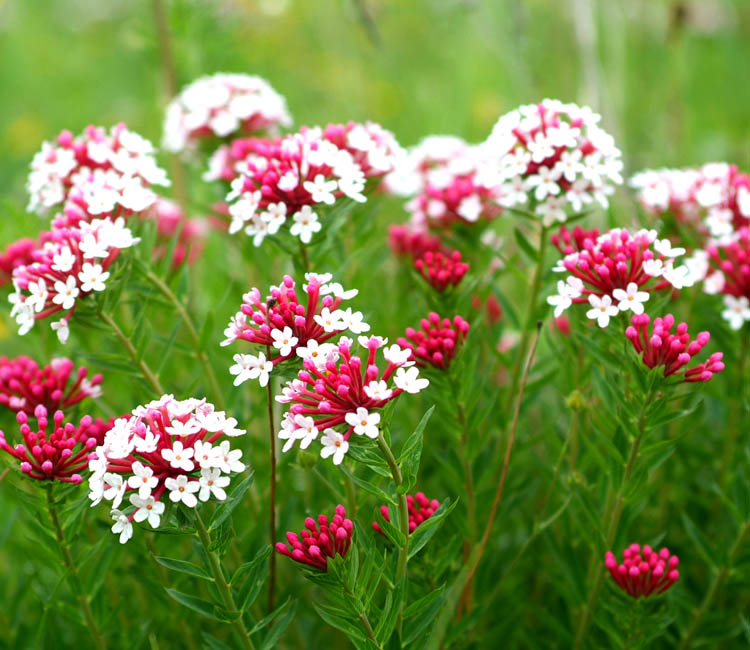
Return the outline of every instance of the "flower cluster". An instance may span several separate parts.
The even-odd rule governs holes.
[[[630,184],[636,191],[639,202],[649,213],[659,216],[669,212],[679,222],[693,226],[700,232],[707,232],[715,238],[729,235],[740,227],[750,225],[750,176],[739,172],[736,166],[725,163],[708,163],[697,169],[671,169],[645,170],[634,175],[630,180]]]
[[[39,403],[33,412],[38,424],[36,432],[28,425],[29,417],[26,412],[19,412],[16,416],[24,442],[11,447],[5,439],[4,433],[0,430],[0,448],[21,462],[20,470],[29,477],[38,480],[53,480],[78,484],[83,480],[80,473],[86,469],[94,449],[101,444],[110,424],[100,419],[94,420],[88,415],[83,417],[77,427],[71,422],[64,423],[65,416],[62,410],[55,411],[52,420],[52,428],[49,432],[48,410]]]
[[[54,143],[45,142],[32,161],[27,186],[30,195],[29,210],[44,216],[50,208],[65,204],[64,213],[58,225],[76,225],[79,220],[90,220],[92,216],[112,216],[117,208],[128,213],[142,212],[156,201],[156,194],[150,189],[150,185],[169,186],[165,171],[156,165],[154,145],[121,123],[112,128],[109,133],[103,128],[88,125],[81,136],[75,138],[70,131],[63,131]]]
[[[230,442],[221,438],[243,435],[245,431],[237,428],[237,420],[226,415],[204,399],[177,400],[171,395],[164,395],[160,399],[134,409],[131,416],[117,419],[91,457],[89,467],[92,473],[89,483],[92,507],[104,500],[111,502],[114,533],[119,534],[120,543],[126,543],[133,535],[132,522],[148,521],[152,528],[158,528],[166,505],[160,500],[166,491],[170,501],[190,508],[213,497],[221,501],[226,499],[225,488],[229,485],[231,473],[244,471],[245,466],[240,460],[243,451],[231,449]],[[119,509],[126,496],[134,509],[128,514]]]
[[[291,549],[284,543],[278,542],[275,547],[277,552],[290,558],[297,562],[308,565],[326,572],[328,558],[333,558],[337,555],[345,557],[350,547],[354,531],[353,522],[347,518],[344,506],[338,505],[335,510],[335,515],[329,523],[328,517],[322,514],[318,515],[317,522],[311,517],[306,518],[305,523],[306,530],[301,531],[299,536],[292,532],[287,532],[286,536]]]
[[[14,411],[22,411],[30,415],[35,413],[37,406],[42,405],[49,411],[71,407],[86,398],[98,398],[101,394],[102,375],[95,375],[91,380],[87,379],[88,369],[82,366],[73,374],[74,364],[70,359],[54,359],[41,369],[36,362],[27,356],[21,356],[14,359],[0,357],[0,404]],[[71,374],[76,378],[70,386]]]
[[[667,548],[663,548],[657,552],[647,545],[630,544],[623,552],[623,563],[619,565],[613,552],[608,551],[605,556],[605,566],[619,587],[626,593],[634,598],[647,597],[663,593],[673,585],[679,578],[679,572],[677,568],[679,561],[678,557],[671,554]]]
[[[287,109],[285,99],[274,90],[269,83],[260,77],[241,74],[220,74],[199,78],[183,89],[167,108],[164,129],[163,145],[168,151],[179,152],[200,139],[214,137],[224,138],[238,131],[249,133],[264,131],[274,131],[279,126],[289,127],[292,121]]]
[[[33,261],[32,256],[33,251],[37,249],[37,243],[33,240],[29,238],[24,238],[10,244],[6,248],[0,255],[0,286],[5,286],[11,282],[13,270],[19,266],[30,264]]]
[[[288,135],[275,141],[253,140],[248,141],[249,152],[239,168],[240,174],[231,184],[232,190],[226,197],[231,217],[229,232],[233,234],[242,230],[253,239],[253,244],[259,247],[266,235],[275,235],[287,221],[291,219],[290,235],[298,237],[304,243],[310,243],[313,234],[321,230],[320,218],[313,208],[320,205],[329,206],[344,196],[364,203],[365,174],[348,151],[341,149],[323,137],[320,129],[306,129],[301,132]]]
[[[394,254],[401,257],[411,257],[415,260],[424,257],[425,253],[430,252],[436,253],[444,249],[442,241],[439,237],[421,229],[416,229],[409,225],[393,225],[389,227],[389,235],[388,240],[389,246]]]
[[[17,267],[13,272],[13,282],[16,292],[8,296],[12,305],[11,316],[15,318],[19,328],[19,334],[24,336],[32,327],[37,319],[45,318],[62,311],[66,312],[62,319],[51,324],[61,342],[66,343],[69,333],[68,322],[74,311],[78,301],[93,292],[103,291],[110,274],[107,270],[117,257],[121,249],[131,247],[139,241],[124,224],[124,218],[113,220],[107,218],[80,223],[80,228],[66,228],[52,231],[43,247],[32,253],[33,263]]]
[[[453,320],[446,318],[441,318],[436,312],[431,312],[427,318],[420,320],[421,331],[410,327],[406,329],[405,337],[401,337],[396,341],[400,346],[411,351],[410,360],[414,361],[419,367],[431,366],[443,370],[447,369],[463,343],[470,328],[469,323],[460,316],[454,316]]]
[[[240,340],[263,346],[275,355],[268,358],[262,352],[257,355],[239,354],[233,356],[236,364],[230,368],[230,373],[237,376],[233,385],[239,385],[248,379],[259,379],[262,386],[268,383],[268,374],[274,366],[296,356],[305,359],[310,359],[319,367],[323,367],[327,362],[339,358],[336,346],[325,342],[340,333],[347,330],[357,335],[370,330],[370,326],[364,322],[362,312],[339,308],[343,300],[347,300],[357,295],[357,289],[345,290],[339,283],[333,282],[331,274],[306,273],[302,289],[307,296],[307,306],[300,304],[293,279],[286,274],[279,287],[271,287],[269,296],[263,301],[259,290],[254,288],[243,296],[243,304],[240,311],[233,316],[224,332],[226,339],[220,343],[225,346]]]
[[[423,492],[419,492],[413,497],[409,495],[406,496],[407,503],[409,526],[409,532],[413,533],[419,525],[434,514],[440,506],[439,500],[429,500]],[[388,506],[383,505],[380,509],[382,515],[385,520],[390,522]],[[375,531],[384,534],[382,529],[377,522],[373,522],[372,526]]]
[[[607,327],[611,318],[624,311],[641,314],[651,292],[669,288],[679,289],[694,284],[694,273],[685,265],[675,266],[675,259],[685,253],[684,248],[673,248],[668,239],[659,240],[655,230],[641,230],[633,234],[625,229],[613,229],[600,236],[594,241],[586,237],[582,241],[583,250],[572,252],[559,261],[554,271],[571,273],[564,281],[558,281],[558,294],[547,298],[547,302],[555,308],[555,318],[574,303],[589,303],[591,308],[586,315],[597,322],[600,327]]]
[[[622,183],[621,173],[622,168],[621,153],[615,146],[613,138],[598,126],[601,117],[588,108],[545,98],[540,104],[523,106],[502,116],[481,148],[498,163],[502,180],[500,204],[507,208],[531,206],[547,227],[557,221],[565,222],[569,208],[576,212],[595,201],[605,207],[609,206],[607,196],[614,192],[614,185]]]
[[[423,256],[415,260],[415,267],[422,277],[438,292],[443,292],[450,287],[456,287],[469,270],[469,264],[461,261],[461,253],[456,250],[449,253],[426,251]]]
[[[705,362],[686,370],[683,370],[693,357],[699,354],[710,339],[709,332],[700,332],[694,341],[690,341],[687,323],[680,323],[673,334],[671,330],[676,322],[670,313],[663,318],[654,319],[652,328],[648,328],[651,320],[647,314],[633,315],[632,325],[627,328],[625,334],[642,358],[644,364],[650,368],[654,368],[664,366],[664,377],[681,376],[684,382],[707,381],[724,369],[723,353],[715,353]]]
[[[393,171],[398,163],[406,154],[392,133],[376,123],[368,121],[364,123],[330,124],[323,129],[323,137],[341,149],[347,151],[361,169],[366,178],[380,178]]]
[[[599,229],[586,230],[578,225],[570,232],[566,226],[562,226],[558,232],[553,234],[550,238],[551,242],[558,250],[564,256],[583,251],[595,244],[600,235]]]
[[[713,294],[720,293],[724,294],[725,309],[721,316],[727,320],[731,328],[737,330],[750,320],[750,228],[742,227],[722,243],[710,244],[706,249],[708,266],[714,270],[705,278],[704,287],[705,292]]]
[[[351,354],[352,341],[343,336],[337,347],[338,363],[333,358],[322,363],[310,358],[304,359],[304,369],[298,373],[297,379],[290,381],[276,400],[281,403],[290,403],[289,411],[284,416],[278,436],[285,442],[282,452],[288,452],[297,441],[304,450],[317,438],[322,429],[320,457],[327,458],[332,455],[334,464],[339,465],[348,451],[352,433],[375,439],[379,436],[380,414],[372,411],[381,408],[404,392],[418,393],[429,385],[429,380],[419,377],[419,372],[409,360],[412,352],[395,344],[385,348],[387,340],[375,336],[358,338],[360,345],[367,349],[368,355],[364,361],[358,356]],[[383,372],[377,365],[377,353],[380,348],[387,365]],[[334,428],[341,425],[347,426],[343,434]]]

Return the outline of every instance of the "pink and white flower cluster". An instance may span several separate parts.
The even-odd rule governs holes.
[[[304,360],[304,369],[298,373],[298,377],[288,383],[276,400],[291,405],[282,420],[279,438],[285,442],[282,452],[288,452],[297,441],[302,449],[307,449],[322,432],[320,456],[324,458],[332,457],[334,464],[339,465],[348,451],[352,434],[377,439],[380,434],[380,414],[376,412],[404,392],[418,393],[429,385],[429,381],[419,376],[419,371],[409,359],[412,352],[397,345],[387,346],[387,340],[375,336],[359,338],[359,344],[368,351],[365,359],[351,353],[353,342],[344,336],[337,345],[338,360],[331,359],[322,364],[308,358]],[[378,350],[387,363],[383,371],[378,365]],[[342,427],[343,433],[335,428]]]
[[[79,223],[79,228],[65,228],[54,230],[47,235],[44,246],[32,253],[33,262],[16,268],[13,272],[13,284],[16,291],[8,297],[12,306],[11,315],[17,321],[20,336],[28,333],[38,319],[50,317],[60,312],[65,312],[61,319],[50,324],[63,344],[67,342],[69,331],[68,322],[81,299],[94,292],[103,291],[110,276],[108,269],[117,257],[122,249],[131,247],[139,241],[124,224],[124,220],[121,216],[115,220],[108,218]]]
[[[333,205],[344,196],[359,202],[365,202],[364,190],[366,181],[365,173],[349,152],[324,139],[321,129],[315,128],[288,135],[274,141],[248,140],[248,153],[242,164],[238,165],[240,175],[231,182],[232,191],[226,197],[231,218],[229,232],[233,234],[242,230],[253,239],[254,245],[259,246],[267,235],[275,235],[289,222],[289,233],[305,244],[310,243],[313,235],[321,230],[320,216],[316,210]]]
[[[172,100],[167,108],[164,128],[163,145],[168,151],[179,152],[193,145],[200,139],[213,137],[224,138],[238,132],[252,133],[276,130],[279,126],[288,127],[292,122],[284,97],[277,93],[267,81],[257,76],[242,74],[219,74],[201,77],[184,88],[177,97]]]
[[[525,105],[502,116],[495,125],[490,136],[481,147],[485,156],[497,162],[502,183],[498,200],[501,206],[508,208],[530,207],[548,227],[557,221],[564,222],[567,218],[569,211],[578,212],[594,202],[608,207],[608,196],[614,192],[615,185],[623,183],[621,154],[612,137],[599,126],[600,116],[587,107],[563,103],[557,100],[545,99],[539,104]]]
[[[87,463],[92,474],[89,480],[91,506],[96,506],[103,500],[111,503],[114,533],[119,535],[120,543],[126,543],[133,535],[133,522],[147,522],[153,528],[159,527],[166,505],[161,499],[167,493],[170,502],[192,508],[212,498],[222,501],[226,499],[226,489],[230,482],[230,475],[244,471],[245,465],[241,462],[242,450],[232,448],[229,438],[244,435],[245,431],[237,428],[237,420],[226,415],[204,399],[177,400],[171,395],[164,395],[159,399],[134,409],[131,415],[116,420]],[[120,509],[124,502],[133,509]]]
[[[699,168],[645,170],[634,175],[629,182],[636,191],[639,202],[650,213],[657,216],[670,213],[680,222],[693,226],[702,234],[708,234],[715,238],[722,238],[731,234],[741,227],[750,225],[750,176],[737,170],[736,166],[721,162],[706,163]]]
[[[32,359],[25,355],[14,359],[0,357],[0,404],[14,411],[22,411],[30,415],[35,412],[37,406],[42,405],[49,411],[71,407],[87,398],[98,398],[102,395],[101,387],[102,377],[99,373],[90,379],[86,378],[89,370],[85,367],[81,367],[74,373],[74,363],[68,359],[53,359],[48,365],[41,367]],[[75,377],[71,384],[71,376]]]
[[[711,355],[708,361],[688,369],[684,369],[692,358],[698,355],[711,338],[709,332],[700,332],[695,340],[691,341],[687,324],[683,322],[678,325],[674,333],[671,333],[675,323],[674,318],[670,313],[663,318],[655,318],[650,329],[651,318],[646,314],[637,314],[632,317],[632,324],[626,330],[625,334],[641,357],[644,364],[649,368],[664,367],[664,377],[681,376],[684,382],[708,381],[716,374],[724,370],[723,353],[719,352]]]
[[[154,147],[150,142],[120,123],[108,132],[101,127],[87,126],[81,136],[76,137],[69,131],[62,131],[55,143],[45,142],[32,161],[27,186],[30,195],[29,210],[43,216],[52,208],[63,206],[64,214],[57,218],[57,226],[75,225],[81,220],[89,220],[95,216],[124,215],[142,212],[156,201],[157,195],[149,188],[153,185],[166,186],[170,184],[165,172],[156,163]]]
[[[685,249],[673,247],[668,239],[659,240],[655,230],[641,230],[631,234],[628,230],[616,228],[601,235],[594,241],[586,236],[582,241],[583,250],[570,252],[552,270],[571,274],[557,283],[558,294],[548,297],[547,303],[555,307],[554,316],[558,317],[573,304],[588,303],[590,308],[586,315],[589,319],[596,320],[600,327],[607,327],[611,318],[626,310],[638,315],[644,312],[644,304],[654,291],[681,289],[692,285],[696,279],[692,270],[685,265],[675,266],[676,259],[685,253]]]
[[[271,287],[269,296],[263,301],[259,289],[254,288],[244,295],[242,309],[233,316],[224,332],[226,338],[220,345],[225,346],[241,340],[263,346],[267,350],[256,355],[238,354],[234,356],[235,365],[230,368],[236,386],[249,379],[258,379],[262,387],[266,385],[273,367],[289,359],[298,357],[310,361],[322,368],[327,362],[338,358],[337,346],[326,341],[347,330],[356,335],[369,331],[370,326],[364,322],[362,313],[340,308],[342,302],[357,295],[357,290],[346,290],[328,274],[307,273],[302,290],[307,296],[307,305],[300,304],[293,279],[286,275],[279,287]],[[268,360],[265,354],[272,350]]]
[[[647,597],[663,593],[673,585],[679,578],[679,572],[677,568],[679,561],[678,557],[671,554],[667,548],[663,548],[657,552],[648,545],[641,547],[637,544],[632,544],[623,551],[623,563],[619,564],[613,552],[608,551],[605,556],[605,566],[616,583],[623,591],[634,598]]]
[[[708,245],[706,249],[706,266],[710,269],[704,282],[704,290],[711,294],[723,293],[725,308],[721,315],[735,331],[741,329],[745,323],[750,322],[750,228],[742,227],[735,233],[725,238],[723,242]]]

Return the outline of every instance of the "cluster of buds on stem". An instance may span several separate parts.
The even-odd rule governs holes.
[[[429,500],[423,492],[419,492],[414,496],[406,495],[409,526],[409,534],[413,533],[419,525],[434,514],[440,506],[439,501],[435,499]],[[390,522],[389,508],[383,504],[380,509],[382,515],[385,520]],[[372,526],[375,531],[384,534],[383,530],[377,522],[373,522]]]
[[[328,558],[333,558],[337,555],[345,557],[349,550],[354,532],[353,522],[347,518],[344,506],[338,505],[335,510],[335,514],[331,521],[323,514],[318,515],[317,522],[309,516],[305,521],[305,529],[300,532],[299,536],[292,532],[287,532],[286,536],[291,549],[284,543],[278,542],[275,547],[277,552],[290,558],[297,562],[308,565],[323,571],[327,570]]]
[[[636,599],[664,593],[668,589],[679,579],[679,572],[677,568],[679,562],[678,556],[671,555],[666,547],[657,552],[647,545],[632,544],[623,551],[623,563],[619,565],[613,552],[608,551],[605,556],[605,566],[619,587],[629,595]]]
[[[415,267],[422,277],[438,292],[443,292],[450,287],[456,287],[469,270],[469,264],[461,261],[461,253],[456,250],[449,253],[427,251],[419,258],[415,260]]]
[[[441,238],[422,229],[417,229],[409,225],[393,225],[389,227],[388,243],[390,248],[394,255],[401,257],[410,257],[414,260],[421,258],[428,252],[436,253],[441,251],[446,252]]]
[[[686,370],[685,366],[698,354],[711,338],[709,332],[700,332],[695,340],[691,341],[687,323],[680,323],[673,334],[671,330],[675,323],[674,318],[670,313],[663,318],[654,319],[653,326],[649,328],[651,320],[647,314],[633,315],[632,325],[627,328],[625,334],[642,358],[644,364],[650,368],[664,367],[664,377],[679,376],[686,382],[707,381],[724,369],[723,353],[719,352],[712,354],[708,361]]]
[[[18,267],[29,264],[33,262],[32,253],[38,247],[36,242],[32,239],[28,238],[24,238],[8,245],[0,255],[0,287],[10,284],[12,277],[13,270]]]
[[[456,315],[452,320],[448,318],[442,318],[435,312],[431,312],[428,317],[421,320],[420,325],[421,331],[410,327],[406,329],[405,337],[401,337],[397,340],[398,344],[404,348],[411,350],[411,359],[420,367],[430,366],[442,370],[446,370],[454,359],[463,343],[470,328],[469,323],[460,316]]]
[[[595,245],[600,235],[599,229],[585,230],[578,224],[571,232],[564,224],[558,232],[551,235],[550,240],[553,245],[557,248],[562,255],[566,256],[578,252],[584,251],[588,247]]]

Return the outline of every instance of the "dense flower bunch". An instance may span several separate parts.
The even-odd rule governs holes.
[[[486,154],[498,162],[503,183],[499,203],[507,208],[531,206],[546,226],[566,219],[569,208],[576,213],[595,201],[604,207],[608,206],[608,195],[614,192],[614,185],[622,183],[621,173],[622,168],[621,153],[615,146],[613,138],[598,126],[601,117],[588,108],[545,98],[539,105],[526,105],[502,116],[495,125],[489,138],[482,146]]]
[[[271,287],[269,296],[263,301],[259,290],[254,288],[243,296],[243,304],[240,311],[233,316],[224,332],[226,338],[220,345],[226,346],[240,339],[263,346],[269,350],[273,349],[275,356],[267,356],[262,352],[257,355],[238,354],[233,357],[236,363],[229,371],[236,376],[234,386],[239,385],[248,379],[259,379],[262,386],[266,385],[269,373],[274,366],[296,356],[313,361],[318,367],[324,367],[327,362],[338,358],[338,353],[335,345],[324,342],[346,330],[358,334],[368,331],[371,327],[364,322],[362,313],[339,308],[342,302],[356,296],[357,290],[344,290],[340,283],[332,282],[331,274],[306,273],[302,289],[307,295],[307,306],[300,304],[293,279],[286,274],[279,287]]]
[[[444,370],[448,368],[463,343],[470,328],[469,323],[460,316],[454,316],[453,320],[446,318],[441,318],[436,312],[431,312],[428,317],[421,320],[420,325],[421,331],[410,327],[406,329],[405,337],[401,337],[396,341],[400,346],[411,351],[410,360],[414,360],[419,367],[431,366]]]
[[[168,244],[176,235],[177,239],[172,254],[172,266],[176,268],[186,262],[191,265],[201,254],[204,240],[209,226],[204,219],[188,219],[178,204],[173,201],[165,199],[158,199],[151,209],[144,214],[147,218],[155,219],[157,227],[158,242],[154,249],[153,255],[155,259],[161,259],[167,254]]]
[[[649,328],[651,320],[647,314],[635,314],[632,319],[632,325],[627,328],[625,334],[642,358],[644,364],[650,368],[654,368],[664,366],[664,376],[682,376],[682,380],[686,382],[707,381],[724,369],[723,353],[715,353],[705,362],[686,370],[683,370],[693,357],[697,356],[710,339],[709,332],[700,332],[694,341],[690,341],[687,323],[680,323],[673,334],[671,330],[676,322],[670,313],[663,318],[654,319],[653,326]]]
[[[152,528],[158,527],[166,506],[159,500],[168,491],[169,500],[190,508],[213,497],[220,501],[227,499],[225,489],[230,483],[230,474],[244,471],[245,466],[240,460],[243,451],[231,449],[229,441],[221,438],[244,435],[245,431],[237,428],[237,420],[226,415],[204,399],[176,400],[171,394],[133,410],[132,415],[117,419],[91,457],[89,467],[92,473],[89,483],[92,507],[104,500],[111,502],[114,525],[111,530],[120,536],[120,542],[125,544],[133,535],[132,521],[148,521]],[[134,510],[128,514],[118,509],[128,493]]]
[[[389,246],[394,254],[401,257],[411,257],[415,260],[424,257],[425,253],[430,252],[435,253],[441,251],[446,252],[441,239],[437,236],[421,229],[416,229],[409,225],[390,225],[388,240]]]
[[[89,460],[95,448],[101,443],[110,424],[98,418],[95,422],[89,415],[83,416],[78,427],[71,423],[64,423],[65,416],[62,410],[55,411],[52,420],[52,428],[49,432],[48,410],[40,403],[33,412],[37,422],[37,431],[33,430],[29,425],[29,416],[23,411],[16,415],[24,443],[11,447],[5,439],[4,433],[0,430],[0,449],[21,461],[20,470],[31,478],[39,480],[53,480],[78,484],[83,480],[80,473],[88,467]]]
[[[677,568],[679,561],[678,557],[671,554],[667,548],[663,548],[657,552],[647,545],[641,547],[637,544],[632,544],[623,551],[623,563],[619,565],[613,552],[608,551],[605,556],[605,566],[619,587],[626,593],[634,598],[647,597],[663,593],[673,585],[679,578],[679,572]]]
[[[98,374],[89,380],[87,377],[88,371],[86,367],[81,367],[73,374],[74,364],[70,359],[54,359],[47,365],[40,368],[36,362],[27,356],[21,356],[14,359],[0,357],[0,404],[16,411],[23,411],[30,415],[35,413],[37,406],[42,405],[49,411],[54,411],[60,408],[68,408],[87,398],[98,398],[101,394],[102,375]],[[70,383],[71,374],[76,378]]]
[[[249,144],[250,151],[240,168],[240,176],[232,182],[232,189],[226,198],[232,219],[229,228],[230,234],[244,230],[247,235],[252,236],[254,245],[259,247],[266,235],[276,234],[287,221],[291,218],[290,234],[297,237],[304,243],[310,243],[313,234],[321,230],[318,213],[312,208],[322,205],[328,207],[344,196],[364,203],[365,174],[348,151],[339,148],[324,138],[320,129],[307,129],[301,132],[288,135],[275,141],[251,140]]]
[[[558,232],[553,234],[550,238],[551,243],[559,250],[562,255],[568,255],[582,251],[596,243],[600,235],[599,229],[585,230],[578,224],[571,232],[563,225]],[[591,245],[586,243],[591,241]]]
[[[634,175],[630,180],[630,184],[636,191],[639,202],[649,213],[660,216],[667,212],[673,214],[678,221],[695,226],[700,231],[708,231],[712,237],[722,237],[730,234],[740,227],[750,225],[750,176],[738,171],[737,166],[724,163],[708,163],[697,169],[671,169],[645,170]]]
[[[33,326],[36,319],[45,318],[62,311],[66,313],[62,319],[51,324],[61,342],[66,344],[69,332],[68,321],[76,308],[78,301],[93,292],[103,291],[110,274],[108,269],[117,257],[121,249],[131,247],[139,241],[124,224],[123,217],[113,221],[108,218],[79,223],[80,228],[66,228],[52,231],[43,247],[32,253],[33,263],[17,267],[13,272],[13,282],[16,292],[8,296],[12,305],[11,316],[15,318],[19,328],[19,334],[24,336]]]
[[[11,281],[13,270],[19,266],[27,265],[33,262],[32,253],[37,247],[37,243],[33,240],[29,238],[24,238],[8,245],[0,255],[0,287],[9,284]]]
[[[558,282],[558,294],[548,298],[547,302],[555,307],[555,318],[574,303],[589,303],[591,308],[587,313],[588,318],[596,320],[600,327],[606,327],[611,317],[628,310],[636,314],[644,313],[644,303],[648,300],[651,292],[669,288],[679,289],[694,284],[693,274],[686,265],[675,266],[675,259],[685,253],[684,248],[673,248],[668,239],[659,240],[655,230],[641,230],[633,234],[625,229],[613,229],[602,235],[594,242],[585,237],[582,250],[572,252],[559,261],[553,270],[570,273],[566,280]]]
[[[142,212],[156,201],[156,194],[148,187],[152,185],[169,186],[165,171],[156,165],[154,145],[121,123],[109,130],[88,125],[81,136],[76,137],[69,131],[63,131],[54,143],[45,142],[32,161],[27,186],[30,195],[29,210],[44,216],[50,208],[64,204],[64,215],[58,218],[57,226],[74,225],[81,220],[89,220],[94,216],[112,216],[116,209],[130,213]]]
[[[407,495],[407,504],[409,524],[409,532],[413,533],[419,525],[434,514],[440,506],[439,501],[435,499],[429,500],[423,492],[418,492],[414,497]],[[384,505],[380,507],[381,513],[385,520],[390,522],[388,507]],[[373,522],[372,526],[375,531],[384,534],[382,529],[377,522]]]
[[[200,139],[212,137],[224,138],[236,132],[252,133],[266,131],[274,131],[280,126],[289,127],[292,122],[284,98],[274,90],[268,82],[260,77],[242,74],[220,74],[199,78],[184,88],[167,108],[164,129],[163,145],[168,150],[174,152],[182,151]]]
[[[404,392],[418,393],[429,385],[429,380],[419,377],[419,372],[409,360],[412,352],[395,344],[385,348],[387,340],[373,336],[359,338],[359,343],[369,351],[366,361],[351,353],[352,341],[344,336],[338,344],[338,361],[331,359],[322,364],[310,358],[304,360],[304,369],[298,373],[298,378],[287,383],[282,394],[276,397],[277,402],[291,404],[282,421],[279,438],[285,441],[283,452],[289,451],[296,441],[302,449],[306,449],[322,430],[321,445],[321,458],[332,456],[334,464],[339,465],[348,451],[352,433],[375,439],[379,436],[380,414],[372,411],[381,408]],[[377,352],[380,348],[387,365],[383,372],[377,365]],[[347,427],[343,434],[334,428],[342,425]]]
[[[449,253],[445,253],[428,251],[415,261],[415,267],[422,277],[438,292],[443,292],[450,287],[454,288],[458,285],[469,270],[469,264],[461,261],[461,253],[455,250]]]
[[[326,572],[328,558],[333,558],[337,555],[345,557],[349,550],[351,543],[354,529],[353,522],[347,518],[344,506],[338,505],[335,510],[335,514],[329,524],[328,517],[322,514],[318,515],[317,522],[309,516],[305,521],[305,530],[301,531],[299,536],[292,532],[287,532],[286,536],[291,549],[284,543],[278,542],[275,547],[277,552],[299,562]]]
[[[361,169],[366,178],[380,178],[393,171],[401,159],[405,156],[405,152],[396,139],[393,133],[385,129],[379,124],[368,121],[364,123],[350,122],[346,124],[329,124],[323,130],[323,137],[341,149],[347,151]]]
[[[722,243],[710,244],[706,249],[708,266],[714,269],[705,279],[704,286],[705,292],[713,294],[720,293],[724,294],[725,309],[721,315],[728,321],[731,328],[737,330],[750,320],[750,228],[742,227]]]

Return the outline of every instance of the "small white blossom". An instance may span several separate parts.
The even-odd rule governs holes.
[[[331,428],[326,428],[320,440],[323,446],[321,450],[321,457],[325,459],[332,456],[334,465],[340,465],[349,448],[349,443],[345,440],[343,435]]]
[[[591,294],[588,299],[592,308],[586,314],[587,318],[596,320],[600,328],[605,328],[609,324],[610,318],[616,316],[619,312],[618,307],[612,305],[612,299],[608,294],[601,297]]]
[[[195,493],[199,491],[200,487],[199,481],[193,480],[189,480],[187,476],[183,474],[176,478],[170,477],[166,478],[165,483],[166,490],[169,490],[169,497],[172,502],[177,503],[181,502],[186,506],[193,509],[197,504],[197,500]]]
[[[354,433],[358,435],[365,435],[370,438],[377,439],[379,435],[379,430],[378,425],[381,419],[380,413],[369,413],[367,409],[360,407],[353,413],[347,413],[345,417],[346,423],[353,427]]]
[[[645,311],[643,303],[649,300],[649,293],[640,290],[636,282],[629,282],[625,290],[621,289],[613,289],[612,296],[619,301],[617,306],[620,311],[631,311],[635,314],[641,314]]]

